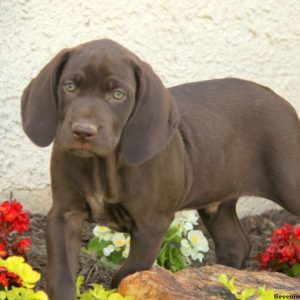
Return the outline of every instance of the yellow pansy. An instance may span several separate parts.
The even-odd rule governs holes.
[[[22,283],[23,287],[30,288],[34,288],[35,285],[37,281],[39,281],[41,276],[38,272],[34,271],[30,265],[24,262],[24,258],[23,257],[15,256],[11,256],[6,259],[7,260],[0,259],[0,266],[2,266],[6,267],[9,272],[12,272],[16,274],[22,279]]]

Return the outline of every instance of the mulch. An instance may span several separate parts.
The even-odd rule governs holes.
[[[255,258],[259,252],[262,252],[269,242],[274,228],[284,225],[285,223],[289,223],[293,225],[300,225],[300,217],[294,216],[287,212],[282,210],[283,211],[273,211],[257,216],[250,216],[242,219],[241,222],[246,232],[249,236],[252,246],[252,251],[246,263],[245,268],[249,270],[259,270],[259,264]],[[46,254],[46,250],[44,238],[44,233],[46,222],[46,216],[38,214],[34,214],[29,217],[31,217],[31,223],[29,235],[32,241],[31,249],[28,255],[28,260],[35,270],[41,273],[42,277],[37,286],[40,289],[45,289]],[[103,284],[107,289],[115,271],[107,268],[95,257],[92,256],[85,253],[80,253],[80,261],[79,274],[84,275],[86,279],[85,287],[91,286],[94,282]],[[208,235],[202,223],[198,226],[205,234],[208,237],[210,249],[208,253],[206,253],[203,264],[211,264],[215,263],[214,247],[212,239]],[[82,247],[86,246],[92,235],[92,230],[95,224],[86,223],[84,228],[82,242]],[[195,267],[199,267],[199,263],[192,266]]]

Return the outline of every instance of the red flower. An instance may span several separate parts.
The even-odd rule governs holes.
[[[277,253],[279,248],[277,244],[271,243],[273,244],[268,245],[270,246],[265,249],[265,253],[271,256],[273,256]]]
[[[18,233],[27,232],[29,228],[30,220],[28,216],[27,212],[20,212],[18,215],[18,216],[12,226],[14,230],[16,230]]]
[[[300,261],[300,245],[298,246],[296,246],[296,256],[299,261]]]
[[[10,209],[7,213],[3,215],[3,217],[4,221],[11,222],[15,220],[18,215],[18,212],[16,210],[12,209]]]
[[[11,255],[21,255],[25,257],[25,253],[29,250],[30,242],[28,238],[25,239],[21,237],[22,233],[27,232],[29,229],[30,220],[27,211],[22,211],[23,208],[21,204],[15,200],[0,202],[0,258],[5,258]]]
[[[8,280],[6,272],[4,272],[0,274],[0,286],[7,287],[9,284],[9,280]]]
[[[295,240],[296,239],[299,239],[300,241],[300,227],[295,227],[293,231],[294,235]]]
[[[292,245],[287,245],[289,246],[284,246],[281,250],[282,257],[283,256],[289,258],[293,258],[295,255],[295,247]]]
[[[10,208],[10,202],[6,200],[7,201],[2,202],[0,205],[0,212],[3,212],[8,211],[6,210]]]
[[[22,279],[16,274],[12,272],[8,272],[6,268],[2,266],[0,268],[0,286],[5,287],[10,287],[15,286],[13,287],[18,287],[22,286]]]
[[[287,241],[289,240],[290,234],[292,231],[292,226],[290,224],[286,224],[282,227],[274,230],[274,232],[272,238],[271,238],[273,242]]]
[[[28,251],[31,244],[31,242],[29,238],[26,238],[18,242],[17,246],[18,246],[19,251],[24,252],[24,253]]]
[[[7,271],[6,267],[2,266],[0,266],[0,273],[5,272]]]
[[[7,253],[7,251],[6,251],[4,243],[0,242],[0,258],[2,258],[6,257]]]
[[[271,240],[271,244],[266,248],[264,252],[259,255],[261,266],[261,268],[265,269],[267,268],[281,272],[283,272],[289,275],[291,273],[290,270],[294,264],[300,262],[300,227],[294,227],[290,224],[286,224],[280,228],[275,229],[272,236]]]
[[[23,207],[20,203],[15,200],[13,201],[12,201],[11,205],[13,209],[15,209],[16,211],[20,211],[24,208]]]
[[[270,260],[270,259],[269,255],[264,255],[263,253],[260,257],[261,263],[261,267],[265,269],[266,267],[267,269],[268,264]]]
[[[22,279],[16,274],[12,272],[7,272],[7,277],[9,278],[10,282],[11,283],[8,285],[13,286],[19,287],[22,286]]]

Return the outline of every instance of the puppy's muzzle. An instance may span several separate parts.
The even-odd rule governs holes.
[[[81,123],[77,122],[72,125],[72,132],[73,136],[76,140],[89,141],[95,138],[98,132],[98,128],[95,125],[87,123]]]

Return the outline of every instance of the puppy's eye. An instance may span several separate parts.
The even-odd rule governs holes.
[[[70,93],[74,92],[76,89],[76,84],[72,81],[66,81],[63,86],[64,91]]]
[[[121,90],[115,90],[112,94],[113,98],[116,100],[121,100],[127,95]]]

